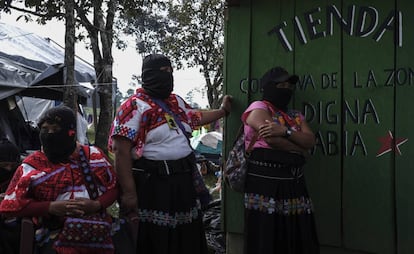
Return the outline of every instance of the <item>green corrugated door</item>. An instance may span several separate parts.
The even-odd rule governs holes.
[[[413,27],[414,23],[414,17],[412,14],[414,11],[414,6],[413,1],[397,1],[397,9],[402,11],[399,13],[402,36],[398,37],[395,71],[388,73],[393,76],[392,82],[396,87],[396,107],[395,112],[396,116],[395,121],[396,130],[395,135],[398,150],[396,154],[395,181],[396,193],[397,237],[399,254],[410,254],[414,253],[414,215],[414,203],[413,199],[414,187],[413,181],[414,177],[414,160],[412,154],[414,150],[414,134],[412,124],[413,115],[414,79],[413,49],[414,41]]]
[[[378,157],[381,146],[379,139],[387,136],[389,132],[394,130],[394,92],[393,88],[384,86],[387,76],[384,70],[393,65],[394,57],[393,33],[385,32],[378,43],[372,38],[386,19],[390,11],[394,9],[394,2],[375,1],[364,1],[363,5],[356,6],[355,12],[357,17],[354,23],[354,33],[366,33],[365,37],[344,35],[343,42],[343,51],[344,129],[343,199],[343,206],[344,246],[349,249],[362,250],[373,253],[394,253],[394,198],[393,194],[394,176],[393,153],[387,153]],[[344,1],[344,7],[355,5],[355,1]],[[368,33],[371,26],[375,27],[372,33]]]
[[[323,253],[336,254],[376,253],[380,254],[413,253],[414,203],[411,198],[414,188],[412,182],[414,161],[409,155],[413,145],[408,141],[412,139],[410,108],[413,95],[414,73],[412,65],[412,47],[414,40],[411,30],[414,23],[412,14],[414,4],[407,0],[397,2],[375,0],[360,2],[340,0],[326,1],[274,1],[268,0],[242,1],[240,7],[230,7],[226,37],[226,80],[227,92],[236,96],[235,112],[227,122],[226,153],[238,127],[240,114],[248,103],[248,95],[240,91],[239,83],[243,79],[248,79],[253,89],[250,99],[261,99],[256,91],[259,77],[269,68],[279,65],[299,75],[300,79],[294,100],[294,107],[302,110],[317,137],[318,142],[305,168],[309,190],[315,206],[317,226]],[[226,232],[243,233],[242,196],[226,190],[225,198]],[[283,37],[278,29],[283,29]],[[393,149],[395,141],[398,149]],[[397,8],[401,13],[393,11]]]
[[[333,11],[334,7],[341,9],[341,1],[310,1],[302,0],[296,2],[296,27],[300,28],[303,33],[296,33],[295,48],[295,72],[301,76],[296,93],[295,107],[304,113],[309,124],[317,138],[317,144],[312,151],[305,169],[308,187],[315,209],[315,216],[318,227],[319,242],[324,245],[341,247],[341,158],[342,151],[341,140],[341,92],[342,88],[341,61],[341,44],[342,30],[340,24],[333,19],[333,31],[328,30],[327,8]],[[307,21],[310,17],[319,23],[312,29],[308,27]]]
[[[269,35],[272,28],[282,20],[289,18],[293,15],[293,3],[275,3],[255,2],[250,10],[248,1],[242,1],[239,7],[229,9],[227,26],[227,54],[226,66],[234,71],[227,70],[227,82],[232,85],[227,87],[227,92],[233,95],[235,99],[235,103],[234,107],[235,111],[227,123],[228,137],[226,137],[226,146],[228,150],[240,125],[240,116],[250,102],[261,98],[259,91],[259,79],[268,68],[278,65],[283,66],[291,70],[293,69],[293,55],[285,51],[281,45],[275,42],[273,36]],[[242,203],[243,201],[243,196],[226,188],[225,193],[225,223],[227,232],[242,233],[244,229],[242,217],[244,216]],[[293,38],[293,28],[287,30],[287,34],[289,37]],[[230,82],[232,73],[237,73],[237,78]],[[240,75],[240,68],[243,69],[248,66],[248,70]],[[251,16],[251,24],[246,22],[248,16]],[[250,86],[249,95],[245,92]],[[238,25],[236,30],[232,25]],[[234,65],[232,67],[229,61]]]
[[[232,112],[226,120],[224,132],[225,148],[225,154],[227,154],[234,140],[241,123],[240,120],[240,115],[248,103],[247,91],[250,77],[250,1],[246,0],[238,8],[229,8],[226,14],[225,74],[225,93],[232,95],[234,99]],[[242,195],[223,187],[223,206],[224,228],[226,232],[233,233],[243,233],[243,219],[244,215],[242,199]]]
[[[261,95],[258,89],[259,81],[262,75],[270,68],[276,66],[282,66],[291,71],[293,70],[294,62],[293,63],[294,57],[291,52],[287,52],[281,44],[277,42],[274,30],[275,26],[286,20],[289,20],[294,14],[294,2],[290,1],[273,1],[269,2],[261,1],[257,1],[252,7],[252,36],[251,69],[252,75],[255,79],[253,82],[256,91],[252,99],[257,100],[261,100]],[[284,29],[286,37],[290,40],[293,40],[293,27],[291,26]]]

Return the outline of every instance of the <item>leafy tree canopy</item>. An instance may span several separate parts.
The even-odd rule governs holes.
[[[218,108],[221,103],[222,97],[223,75],[224,33],[224,11],[225,3],[221,0],[192,0],[186,1],[166,0],[162,0],[150,6],[147,6],[142,9],[142,15],[132,15],[129,13],[122,13],[121,18],[122,22],[117,23],[117,26],[126,33],[134,35],[136,39],[136,44],[137,50],[141,53],[161,52],[170,57],[178,69],[185,67],[200,67],[200,71],[205,79],[206,83],[206,92],[210,108]]]
[[[106,152],[109,129],[113,115],[113,90],[112,63],[113,65],[112,49],[114,42],[117,47],[121,48],[125,46],[119,38],[114,27],[114,22],[117,15],[125,16],[123,15],[140,16],[142,12],[142,6],[146,6],[150,8],[157,0],[78,0],[69,2],[67,0],[0,0],[0,11],[10,12],[12,10],[16,10],[22,12],[26,21],[30,21],[33,14],[39,24],[43,24],[50,20],[54,19],[61,20],[66,19],[66,12],[67,4],[70,3],[75,12],[75,22],[74,26],[78,28],[82,26],[85,29],[76,29],[78,41],[89,37],[89,47],[92,51],[95,71],[97,78],[97,88],[100,103],[99,120],[95,133],[95,144]]]

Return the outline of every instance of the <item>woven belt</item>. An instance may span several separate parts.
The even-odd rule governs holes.
[[[279,175],[265,175],[261,174],[253,173],[249,172],[248,174],[253,176],[271,179],[290,180],[297,180],[303,176],[303,171],[301,166],[297,166],[280,163],[269,162],[265,162],[254,160],[249,160],[249,164],[250,163],[257,166],[271,168],[278,169],[282,169],[283,173]]]
[[[255,160],[249,160],[248,162],[254,165],[265,167],[276,168],[284,168],[289,167],[289,165],[280,163],[266,162],[259,161]]]
[[[193,165],[191,164],[193,154],[191,154],[186,157],[181,159],[175,160],[151,160],[144,158],[134,161],[133,166],[133,171],[139,171],[149,173],[155,173],[155,172],[159,175],[171,175],[181,173],[186,173],[191,171]]]

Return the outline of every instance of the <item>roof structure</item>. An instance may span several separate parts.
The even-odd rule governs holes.
[[[49,39],[45,38],[11,25],[0,22],[0,100],[14,94],[18,93],[23,95],[43,98],[48,99],[61,99],[63,93],[64,73],[64,49]],[[95,80],[95,71],[92,65],[80,59],[75,57],[75,78],[78,83],[93,83]],[[86,90],[77,86],[80,96],[87,97]]]

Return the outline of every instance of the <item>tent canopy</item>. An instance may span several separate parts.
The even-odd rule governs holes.
[[[211,154],[220,155],[222,151],[222,133],[214,131],[210,132],[204,133],[196,137],[191,138],[191,146],[198,152],[202,154]]]
[[[19,93],[25,96],[33,96],[47,99],[62,100],[64,77],[64,49],[58,46],[49,39],[43,38],[35,34],[27,32],[19,28],[0,22],[0,100],[14,94]],[[78,83],[83,82],[94,83],[96,78],[93,66],[79,59],[75,59],[75,78]],[[78,94],[86,99],[87,93],[84,87],[77,87]]]

